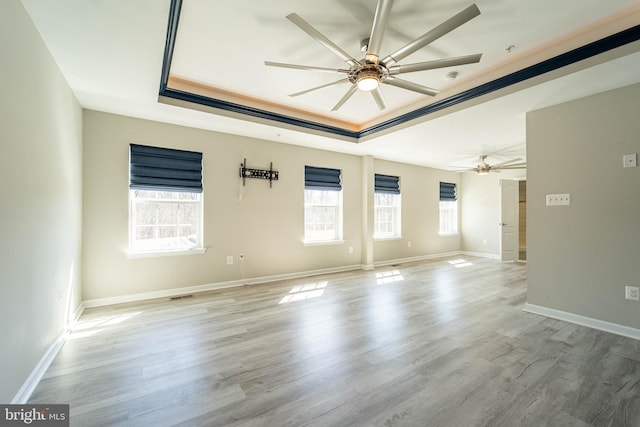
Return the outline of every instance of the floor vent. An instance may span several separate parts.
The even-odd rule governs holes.
[[[402,264],[392,264],[391,267],[398,267]]]
[[[188,298],[192,298],[194,296],[191,294],[187,295],[184,295],[171,297],[170,300],[179,300]]]

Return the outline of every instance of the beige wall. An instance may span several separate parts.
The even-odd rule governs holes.
[[[375,173],[400,176],[402,208],[402,239],[382,240],[374,240],[374,262],[379,263],[387,261],[451,252],[460,250],[460,235],[448,236],[442,236],[438,235],[439,225],[439,181],[451,182],[459,185],[460,174],[446,171],[380,160],[375,160],[374,167]],[[411,241],[411,247],[407,246]]]
[[[640,85],[634,85],[529,113],[527,117],[527,157],[529,162],[527,183],[528,303],[634,328],[640,328],[640,303],[624,300],[624,285],[640,286],[640,168],[623,168],[623,154],[640,153],[640,121],[638,117],[640,102]],[[571,205],[563,207],[546,207],[545,194],[571,193]]]
[[[0,142],[2,149],[0,160],[0,198],[2,205],[0,212],[0,326],[2,333],[2,349],[0,353],[0,402],[7,403],[12,401],[39,361],[65,329],[68,316],[80,303],[81,204],[81,147],[82,120],[80,107],[20,2],[16,0],[3,0],[0,4],[0,56],[2,60],[2,77],[0,81]]]
[[[470,252],[495,256],[500,256],[500,241],[501,237],[500,222],[500,179],[526,179],[526,170],[506,170],[499,173],[490,173],[486,175],[479,175],[474,172],[461,173],[461,222],[462,250]]]
[[[91,300],[243,280],[329,269],[358,268],[363,264],[363,211],[363,161],[360,157],[142,120],[92,111],[84,111],[84,210],[83,295],[85,300]],[[128,230],[128,147],[130,143],[170,147],[204,152],[205,245],[208,249],[206,254],[155,258],[127,259]],[[459,237],[438,237],[438,182],[443,179],[456,182],[458,174],[374,159],[374,172],[401,175],[403,198],[403,241],[375,242],[374,260],[377,262],[460,250]],[[344,195],[344,244],[303,246],[303,198],[304,168],[306,164],[341,169],[343,173]],[[245,157],[250,167],[268,167],[271,161],[281,177],[270,190],[267,181],[249,180],[244,188],[238,175],[238,168]],[[227,255],[235,256],[234,265],[225,264]],[[246,254],[246,261],[239,263],[237,259],[240,253]],[[406,246],[411,238],[412,248]]]
[[[89,111],[84,112],[84,222],[84,300],[158,291],[187,286],[203,285],[303,271],[360,264],[360,158],[266,141]],[[126,255],[128,243],[128,147],[130,143],[178,148],[202,152],[204,173],[204,241],[207,254],[139,259],[128,259]],[[303,246],[303,196],[305,164],[342,169],[344,184],[344,245]],[[268,181],[249,179],[243,187],[237,170],[245,157],[249,167],[268,168],[271,161],[281,177],[270,189]],[[233,266],[225,263],[229,254],[235,258]],[[237,256],[243,252],[247,259],[239,264]],[[355,248],[353,254],[348,253],[348,246]]]

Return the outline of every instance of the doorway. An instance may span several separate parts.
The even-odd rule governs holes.
[[[518,207],[519,203],[519,188],[518,181],[513,179],[500,179],[500,257],[501,261],[518,261],[519,255],[519,247],[518,243],[519,237],[519,229],[518,225],[519,217]]]
[[[527,258],[526,224],[526,179],[501,179],[500,182],[500,241],[500,257],[501,261],[515,261],[526,262]]]
[[[519,236],[519,248],[518,261],[527,261],[526,249],[527,245],[526,244],[526,180],[519,181],[518,196],[519,204],[518,202],[519,230],[518,232]]]

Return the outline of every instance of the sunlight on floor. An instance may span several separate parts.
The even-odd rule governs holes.
[[[92,336],[100,332],[111,326],[117,325],[142,313],[140,312],[134,312],[125,314],[110,316],[94,319],[80,320],[72,327],[72,331],[68,338],[70,340],[83,338]]]
[[[328,284],[327,280],[322,282],[312,283],[293,287],[289,293],[289,294],[282,298],[279,303],[280,304],[291,302],[304,300],[318,297],[322,295],[324,291]]]
[[[396,282],[405,280],[404,279],[399,270],[391,270],[389,271],[380,272],[376,273],[377,284],[383,284]]]
[[[455,260],[452,260],[448,262],[453,265],[457,268],[461,268],[466,267],[474,265],[473,264],[463,259],[459,259]]]

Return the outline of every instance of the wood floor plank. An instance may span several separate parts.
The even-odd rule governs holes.
[[[526,298],[526,263],[503,263],[485,258],[459,256],[355,272],[341,273],[205,292],[177,300],[156,300],[87,310],[31,397],[31,403],[70,403],[71,426],[364,426],[640,426],[640,342],[522,311]]]

